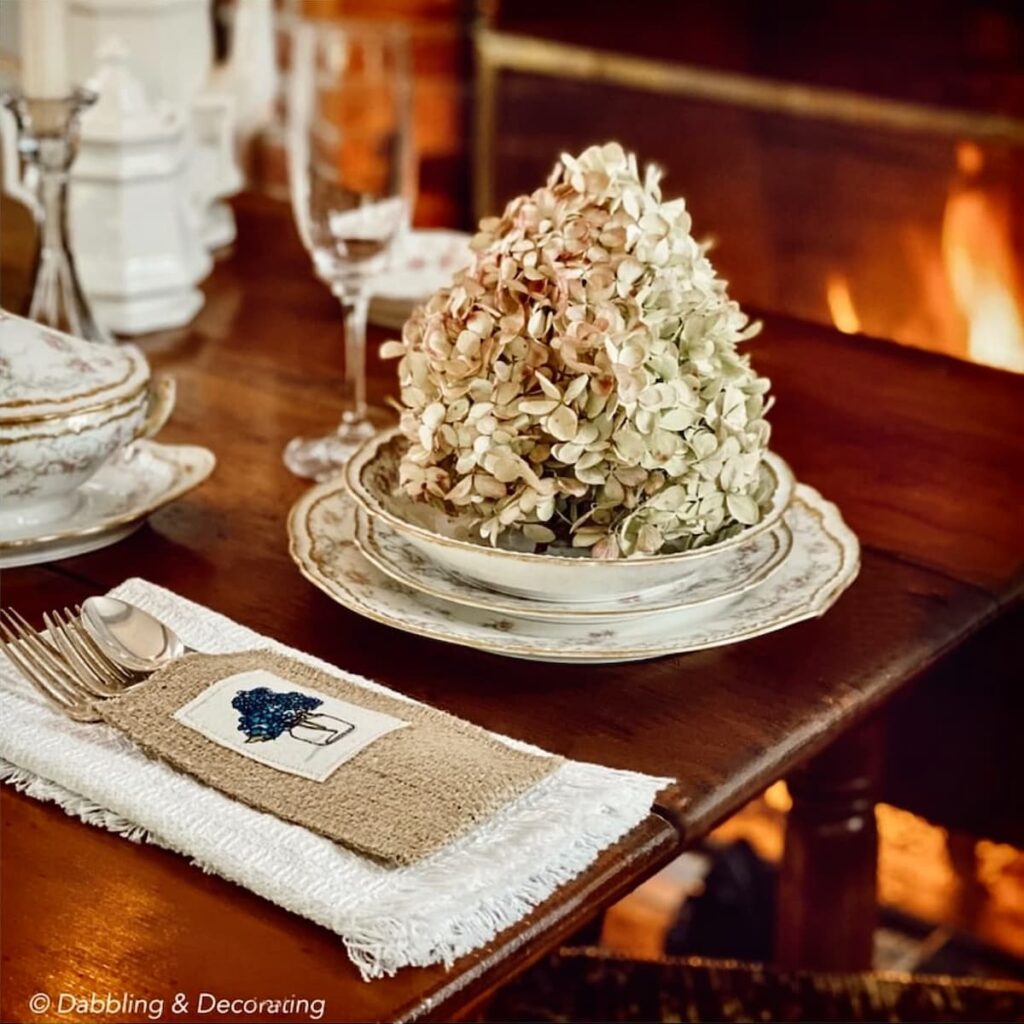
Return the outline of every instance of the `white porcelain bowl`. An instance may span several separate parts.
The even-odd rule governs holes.
[[[424,555],[453,572],[493,590],[533,600],[583,604],[641,593],[698,579],[714,569],[717,557],[774,526],[790,503],[795,482],[791,468],[773,452],[766,456],[766,469],[776,479],[771,508],[759,523],[718,544],[681,553],[612,560],[591,559],[582,551],[580,557],[516,552],[484,545],[453,525],[443,533],[426,525],[427,515],[417,522],[416,515],[427,508],[396,494],[399,460],[407,442],[396,428],[373,437],[346,463],[345,477],[351,496],[371,518],[379,517]]]
[[[52,522],[70,513],[77,499],[76,491],[114,454],[140,436],[150,436],[162,427],[174,405],[173,381],[151,382],[148,364],[140,351],[132,346],[109,346],[86,342],[0,311],[0,538],[8,531]]]

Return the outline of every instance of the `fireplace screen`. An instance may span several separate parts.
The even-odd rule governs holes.
[[[1024,58],[1024,28],[1012,19],[1000,24],[996,59],[967,68],[987,76],[981,100],[968,106],[963,88],[921,100],[910,50],[907,88],[892,74],[874,94],[844,83],[840,58],[832,81],[786,81],[784,61],[761,72],[690,62],[622,51],[637,40],[596,39],[585,45],[559,26],[501,24],[478,31],[476,206],[480,213],[533,186],[560,152],[613,138],[667,169],[665,192],[686,196],[697,233],[713,241],[712,259],[731,283],[731,293],[752,309],[829,323],[846,332],[877,336],[1024,373],[1024,115]],[[665,44],[652,38],[638,46],[657,50]]]

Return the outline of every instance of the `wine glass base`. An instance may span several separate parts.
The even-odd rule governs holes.
[[[380,408],[372,407],[367,410],[366,417],[352,422],[343,421],[333,433],[316,438],[295,437],[286,446],[283,453],[284,464],[294,474],[303,478],[323,481],[337,474],[355,451],[381,428],[394,423],[394,414]]]

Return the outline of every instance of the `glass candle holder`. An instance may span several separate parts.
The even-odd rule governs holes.
[[[79,280],[69,242],[68,223],[68,173],[78,151],[80,113],[96,100],[96,94],[78,87],[66,98],[32,98],[16,90],[4,93],[1,101],[14,115],[18,133],[18,150],[24,165],[24,185],[35,198],[32,210],[36,222],[38,243],[27,315],[31,319],[90,341],[113,343],[111,336],[96,320]]]

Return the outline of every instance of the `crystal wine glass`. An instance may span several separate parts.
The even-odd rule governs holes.
[[[391,416],[366,404],[366,327],[371,280],[386,267],[392,244],[408,222],[413,179],[410,137],[410,85],[407,38],[401,30],[381,23],[313,22],[299,19],[290,26],[291,59],[286,88],[286,140],[290,191],[295,219],[318,276],[327,283],[344,308],[344,414],[335,432],[319,438],[293,438],[284,451],[285,465],[299,476],[322,480],[338,470],[359,445]]]

